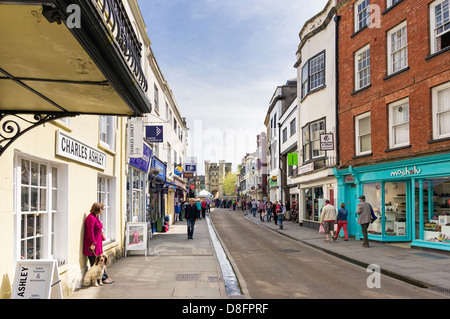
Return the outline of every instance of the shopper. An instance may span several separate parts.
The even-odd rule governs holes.
[[[347,241],[348,239],[347,226],[348,222],[347,220],[348,212],[345,207],[345,203],[341,203],[340,207],[341,207],[338,212],[337,219],[337,231],[335,236],[337,240],[341,229],[343,229],[344,233],[344,240]]]
[[[278,214],[280,211],[280,203],[279,205],[278,201],[275,201],[273,209],[273,212],[274,222],[276,226],[278,223]]]
[[[282,229],[283,229],[283,222],[285,217],[286,211],[286,207],[281,203],[280,202],[278,216],[278,220],[279,228]]]
[[[330,234],[332,238],[335,242],[336,238],[334,234],[334,227],[337,215],[336,214],[336,208],[332,205],[331,204],[329,200],[327,200],[329,199],[325,200],[325,205],[322,210],[319,220],[319,222],[323,225],[325,232],[326,238],[325,242],[329,242],[329,236]]]
[[[261,200],[259,203],[258,208],[260,215],[260,220],[263,221],[264,221],[265,211],[265,205],[264,201]]]
[[[83,248],[83,254],[88,257],[89,262],[91,267],[95,264],[96,256],[103,254],[103,244],[104,232],[102,223],[100,220],[100,216],[104,208],[104,204],[95,202],[92,206],[90,210],[90,214],[86,217],[85,222],[85,226]],[[110,284],[114,282],[111,278],[110,279],[105,271],[102,277],[102,282],[106,284]]]
[[[202,205],[201,207],[201,203],[200,199],[197,198],[196,203],[196,205],[198,212],[200,220],[201,220],[201,214],[200,216]]]
[[[359,215],[358,220],[358,224],[362,225],[361,226],[363,237],[364,238],[362,246],[368,248],[369,246],[368,233],[368,229],[369,225],[371,222],[371,213],[372,209],[369,203],[366,202],[366,199],[364,195],[363,195],[359,197],[360,202],[358,205],[357,209],[356,214]]]
[[[194,198],[190,198],[192,199],[189,199],[189,205],[187,205],[185,213],[185,217],[187,222],[187,238],[189,239],[193,239],[193,238],[195,223],[199,218],[200,213],[196,205],[196,201]]]
[[[201,203],[201,218],[205,219],[206,215],[206,202],[204,198]]]
[[[175,224],[178,220],[179,222],[179,218],[181,211],[181,206],[179,202],[178,201],[175,205],[175,216],[174,218]]]

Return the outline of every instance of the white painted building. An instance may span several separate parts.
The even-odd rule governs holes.
[[[329,199],[334,204],[336,200],[337,183],[333,173],[333,168],[336,163],[336,145],[330,142],[336,141],[336,23],[335,19],[336,13],[336,0],[329,0],[323,10],[305,23],[300,33],[300,42],[298,50],[296,63],[298,83],[299,126],[300,130],[298,136],[299,160],[298,175],[294,180],[300,187],[299,206],[300,222],[311,227],[318,227],[319,216],[325,200]],[[324,142],[326,138],[331,136],[333,140],[326,143],[321,143],[321,135]],[[333,150],[324,150],[324,146],[333,147]]]

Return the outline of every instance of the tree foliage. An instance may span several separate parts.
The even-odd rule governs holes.
[[[224,180],[223,181],[223,190],[225,194],[226,195],[228,196],[233,194],[235,190],[237,178],[237,176],[236,174],[228,173]]]

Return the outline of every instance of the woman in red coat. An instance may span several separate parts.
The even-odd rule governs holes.
[[[83,254],[88,257],[91,267],[95,264],[95,260],[97,255],[103,254],[103,249],[102,245],[103,239],[103,226],[99,218],[99,217],[103,210],[104,205],[100,203],[94,203],[91,208],[90,213],[85,220],[85,228],[83,248]],[[103,283],[109,284],[115,281],[109,278],[105,271],[102,279]]]

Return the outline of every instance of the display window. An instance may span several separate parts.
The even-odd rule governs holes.
[[[145,178],[146,174],[145,173],[130,166],[129,171],[127,183],[127,220],[130,222],[141,222],[145,221],[145,204],[146,206],[145,197],[145,184],[146,186]]]
[[[435,243],[450,244],[450,177],[440,178],[426,179],[415,184],[415,194],[416,216],[415,220],[416,230],[416,239]]]
[[[305,189],[305,219],[312,221],[319,221],[320,213],[324,205],[324,198],[323,187],[312,187],[314,188]]]

